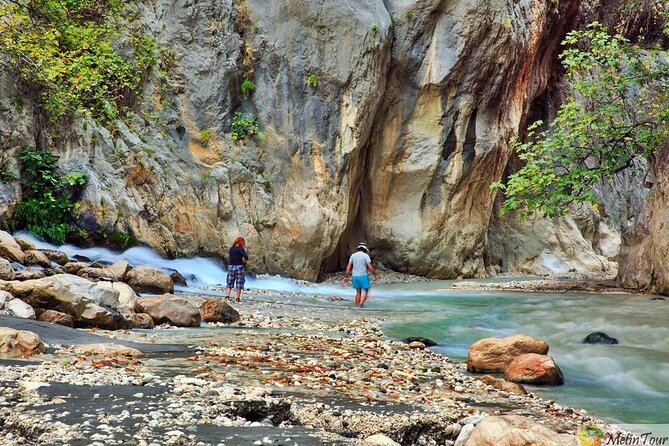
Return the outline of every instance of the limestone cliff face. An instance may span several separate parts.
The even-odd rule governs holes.
[[[85,170],[91,179],[84,193],[80,225],[92,231],[126,231],[167,255],[222,255],[236,235],[247,237],[254,270],[314,280],[321,268],[339,268],[357,239],[366,238],[378,260],[395,269],[434,277],[479,276],[493,257],[515,258],[501,245],[488,244],[490,231],[494,200],[489,184],[501,177],[510,155],[505,141],[525,124],[532,105],[544,92],[554,70],[561,37],[574,23],[579,1],[378,0],[264,1],[235,2],[227,0],[205,2],[153,0],[138,5],[142,24],[158,40],[169,68],[152,74],[139,111],[111,132],[83,119],[63,129],[47,124],[28,92],[21,91],[10,74],[0,73],[1,154],[13,161],[19,148],[28,145],[59,150],[64,168]],[[228,133],[234,111],[242,110],[256,115],[263,129],[262,141],[233,142]],[[567,262],[584,255],[593,261],[573,261],[574,268],[607,268],[605,256],[590,239],[563,250]],[[581,228],[556,223],[518,230],[527,240],[545,239],[546,230],[558,240],[576,238]],[[550,253],[565,243],[533,245],[525,257],[506,262],[508,270],[521,270],[545,249]],[[15,185],[0,185],[0,214],[7,215],[20,193]],[[240,94],[240,84],[246,77],[254,80],[257,89],[247,99]]]

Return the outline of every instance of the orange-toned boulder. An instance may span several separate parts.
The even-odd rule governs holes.
[[[467,371],[478,373],[487,373],[504,372],[513,359],[520,355],[528,353],[534,353],[544,355],[548,352],[549,348],[548,344],[544,341],[538,340],[523,334],[519,334],[505,338],[485,338],[476,342],[470,347],[468,355],[467,366]]]
[[[126,281],[137,293],[148,293],[155,294],[172,293],[174,290],[174,284],[171,277],[158,269],[146,266],[137,266],[126,273]]]
[[[217,322],[230,323],[239,321],[240,317],[239,313],[225,302],[219,299],[210,299],[203,302],[199,309],[203,322]]]
[[[154,328],[155,324],[153,318],[149,314],[145,313],[137,313],[133,315],[132,328],[137,328],[150,329]]]
[[[23,251],[19,245],[13,237],[9,233],[0,230],[0,256],[9,260],[21,263],[23,263],[25,255]]]
[[[188,327],[196,327],[200,326],[201,318],[198,308],[187,299],[168,294],[156,297],[138,299],[136,309],[138,313],[148,313],[153,319],[155,324],[159,325],[164,323],[168,323],[175,326]]]
[[[504,416],[489,416],[484,418],[474,429],[463,446],[578,446],[576,435],[571,434],[559,434],[537,422],[525,417],[517,415],[508,415]]]
[[[51,262],[49,258],[42,251],[36,250],[25,250],[24,263],[26,265],[36,265],[41,266],[45,268],[51,268]]]
[[[29,356],[45,352],[45,347],[38,335],[30,331],[16,330],[4,327],[0,327],[0,353],[8,354],[14,356]]]
[[[517,357],[510,363],[505,372],[505,378],[511,382],[540,385],[560,385],[564,383],[564,378],[562,372],[555,362],[553,358],[547,355],[528,353]]]
[[[37,320],[65,326],[70,327],[74,327],[74,322],[72,317],[68,314],[54,310],[44,309],[39,308],[35,310],[36,312]]]
[[[484,375],[480,377],[480,380],[486,384],[491,386],[497,389],[511,393],[523,395],[527,394],[526,390],[522,385],[494,377],[490,375]]]

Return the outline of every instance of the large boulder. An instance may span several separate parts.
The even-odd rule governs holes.
[[[33,307],[57,310],[69,314],[76,320],[80,318],[87,304],[91,303],[116,308],[119,303],[118,298],[119,292],[113,289],[100,286],[93,282],[73,275],[62,274],[35,280],[29,280],[21,282],[9,282],[6,286],[7,290],[16,297],[21,299]]]
[[[18,281],[23,281],[40,279],[46,277],[44,271],[37,269],[33,267],[29,267],[23,270],[14,272],[13,276],[13,280]]]
[[[159,294],[170,293],[174,292],[174,284],[171,277],[158,269],[146,266],[140,266],[134,268],[127,272],[126,277],[126,281],[136,292],[143,293]]]
[[[42,321],[65,326],[70,327],[74,327],[74,321],[72,317],[68,314],[54,310],[44,309],[39,308],[35,310],[36,312],[36,317],[38,321]]]
[[[503,416],[487,416],[473,430],[464,445],[469,446],[577,446],[577,436],[572,434],[560,434],[528,418],[517,415],[507,415]]]
[[[544,341],[538,340],[523,334],[520,334],[505,338],[485,338],[473,343],[469,350],[467,364],[467,370],[471,372],[480,373],[487,373],[504,372],[511,361],[516,357],[522,354],[529,353],[534,353],[544,355],[548,352],[549,348],[548,344]]]
[[[177,297],[170,294],[156,297],[138,299],[137,306],[138,313],[145,313],[149,314],[157,325],[164,323],[168,323],[172,325],[184,327],[198,327],[201,321],[201,317],[197,307],[186,299]]]
[[[153,329],[155,325],[153,318],[149,314],[145,313],[134,313],[132,320],[132,328]]]
[[[41,250],[51,261],[61,265],[66,265],[69,261],[67,254],[62,251],[49,249],[43,249]]]
[[[78,354],[100,356],[109,357],[118,356],[137,357],[142,356],[142,352],[134,348],[128,347],[122,345],[106,343],[98,343],[96,344],[77,344],[72,346],[74,352]]]
[[[81,315],[75,322],[76,327],[90,328],[93,327],[110,330],[115,330],[125,328],[130,328],[132,325],[132,321],[127,319],[118,311],[111,308],[95,304],[89,301],[86,305]]]
[[[0,257],[3,257],[11,261],[15,261],[20,263],[24,262],[25,255],[19,244],[16,241],[10,234],[4,231],[0,231]]]
[[[99,282],[98,286],[106,288],[111,288],[119,292],[117,310],[123,314],[127,318],[132,319],[132,315],[134,314],[137,301],[137,296],[135,292],[128,284],[121,282]]]
[[[19,299],[12,299],[4,303],[4,307],[7,312],[11,315],[21,318],[28,319],[36,319],[36,315],[35,311],[31,306]]]
[[[68,262],[64,264],[63,269],[67,274],[71,274],[75,275],[82,269],[88,267],[88,263],[82,262],[76,261],[78,262]]]
[[[551,356],[532,353],[528,353],[516,357],[508,366],[505,372],[505,378],[510,381],[516,383],[543,385],[560,385],[564,383],[563,373],[557,365]]]
[[[203,302],[199,309],[202,321],[207,322],[215,322],[230,323],[240,321],[240,316],[238,312],[224,301],[219,299],[210,299]]]
[[[106,268],[113,273],[119,281],[125,281],[126,279],[127,272],[130,271],[131,267],[127,261],[120,260],[115,262],[111,265]]]
[[[15,356],[28,356],[45,352],[45,347],[38,335],[29,331],[20,330],[16,330],[4,327],[0,327],[0,353],[3,353]]]
[[[46,254],[41,251],[32,249],[34,250],[29,250],[25,251],[24,264],[29,265],[36,265],[41,266],[45,268],[51,268],[51,263],[50,259],[46,255]]]
[[[13,267],[9,261],[9,260],[0,257],[0,280],[11,280],[13,279],[14,271]]]

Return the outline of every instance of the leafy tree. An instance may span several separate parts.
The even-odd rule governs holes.
[[[156,61],[156,49],[154,40],[143,34],[132,35],[126,42],[120,41],[118,21],[126,3],[120,0],[0,0],[0,51],[6,56],[10,68],[17,73],[22,80],[38,91],[44,107],[52,120],[57,120],[73,112],[89,112],[95,120],[103,124],[110,124],[123,115],[142,90],[142,76]],[[130,47],[132,56],[125,56],[119,47]]]
[[[509,176],[506,183],[497,182],[490,187],[504,191],[505,198],[501,212],[518,211],[522,217],[538,211],[549,217],[565,214],[569,204],[583,202],[597,203],[593,188],[598,182],[609,180],[618,173],[634,165],[637,158],[648,158],[669,140],[669,66],[666,55],[657,50],[642,50],[622,37],[609,35],[604,26],[595,22],[582,31],[571,31],[562,43],[567,47],[560,56],[572,91],[571,97],[562,105],[553,121],[545,129],[542,121],[535,122],[528,128],[527,142],[512,141],[512,146],[525,165],[517,172]]]

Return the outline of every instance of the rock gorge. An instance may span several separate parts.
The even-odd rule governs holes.
[[[434,278],[477,277],[496,270],[532,273],[615,271],[620,259],[623,283],[647,289],[660,282],[659,291],[667,291],[667,248],[660,219],[666,185],[660,171],[642,226],[637,218],[647,192],[639,175],[624,178],[602,194],[611,204],[604,213],[585,208],[564,219],[524,221],[498,217],[495,193],[488,188],[515,163],[506,142],[535,119],[551,117],[562,92],[558,55],[563,34],[618,5],[574,1],[380,0],[262,1],[258,0],[152,1],[134,3],[140,25],[158,41],[166,70],[153,69],[137,111],[111,131],[83,117],[64,127],[48,123],[32,92],[23,87],[9,71],[0,72],[0,156],[15,166],[18,150],[26,146],[58,151],[64,170],[85,170],[90,180],[83,194],[79,226],[92,232],[126,232],[168,256],[222,255],[237,234],[247,238],[254,270],[314,280],[320,272],[340,268],[357,241],[367,239],[377,260],[388,268]],[[263,131],[261,140],[232,141],[229,132],[233,114],[240,109],[256,115]],[[21,194],[17,183],[0,184],[0,214],[5,220]],[[246,98],[239,89],[245,77],[253,80],[257,88]],[[624,243],[620,254],[621,236],[632,226],[639,228]]]

